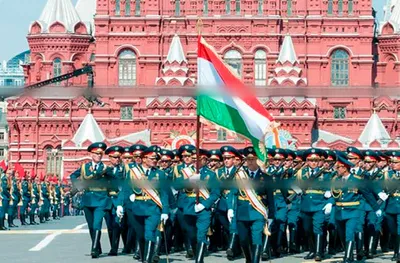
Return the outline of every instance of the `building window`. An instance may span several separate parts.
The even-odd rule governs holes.
[[[52,149],[51,147],[47,147],[46,150],[47,157],[46,158],[46,173],[49,174],[53,174],[59,176],[61,172],[62,167],[62,163],[63,153],[60,149]]]
[[[343,0],[339,0],[338,3],[338,13],[340,16],[343,15]]]
[[[134,52],[130,50],[124,50],[119,56],[119,85],[122,86],[132,86],[136,85],[136,57]]]
[[[333,13],[333,0],[328,0],[328,15],[332,15]]]
[[[129,0],[127,0],[125,4],[125,16],[130,16],[131,14],[131,1]]]
[[[292,0],[287,0],[287,16],[291,16],[292,14]]]
[[[4,136],[5,138],[4,133],[4,132],[0,132],[0,140],[4,140]]]
[[[177,110],[178,115],[182,115],[183,113],[183,108],[179,107]]]
[[[53,109],[53,116],[57,116],[57,110],[55,109]]]
[[[262,15],[263,13],[263,0],[258,0],[258,15]]]
[[[175,0],[175,16],[180,16],[180,0]]]
[[[239,77],[241,77],[242,69],[242,59],[241,55],[238,51],[234,50],[229,50],[229,51],[225,53],[224,59],[227,64],[232,67]]]
[[[231,11],[230,5],[230,1],[232,0],[225,0],[226,14],[228,14],[229,15]]]
[[[280,107],[279,112],[280,110],[280,114],[284,114],[284,108],[282,107]]]
[[[142,0],[136,0],[135,3],[135,14],[136,16],[140,16],[140,1]]]
[[[42,108],[40,111],[40,115],[41,117],[45,117],[45,110]]]
[[[240,0],[236,0],[235,2],[235,6],[236,14],[239,15],[240,15],[240,10],[241,12],[240,7]]]
[[[170,112],[170,108],[166,108],[165,111],[168,115]]]
[[[57,77],[61,75],[62,73],[62,69],[61,60],[60,58],[56,58],[55,60],[54,58],[53,65],[53,77]],[[55,85],[60,85],[60,82],[56,82]]]
[[[115,4],[116,2],[115,11],[115,15],[118,16],[120,15],[120,0],[116,0]]]
[[[292,114],[296,114],[296,108],[294,106],[292,109]]]
[[[349,83],[349,57],[347,52],[341,49],[340,49],[333,52],[331,62],[332,63],[331,68],[331,84],[334,86],[347,86]]]
[[[133,107],[131,106],[122,106],[120,110],[121,116],[121,120],[133,120]]]
[[[348,14],[351,15],[353,14],[353,0],[348,0]]]
[[[67,108],[64,112],[64,116],[68,117],[70,114],[69,108],[68,110]]]
[[[206,17],[208,14],[208,0],[204,0],[203,13]]]
[[[4,149],[0,149],[0,156],[3,157],[4,157]]]
[[[345,119],[346,117],[346,108],[344,107],[334,107],[334,119]]]
[[[267,82],[266,83],[267,75],[267,69],[266,56],[266,52],[263,50],[257,50],[255,54],[255,85],[258,86],[266,86]]]
[[[217,132],[217,141],[226,141],[226,131],[223,129],[218,129]]]

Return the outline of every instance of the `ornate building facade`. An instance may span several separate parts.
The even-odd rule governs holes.
[[[32,23],[27,37],[31,51],[30,63],[24,65],[26,82],[30,84],[70,72],[88,64],[94,66],[96,86],[121,89],[121,94],[125,89],[164,87],[195,87],[197,75],[197,33],[200,27],[203,36],[248,85],[261,89],[281,87],[328,87],[342,89],[360,87],[392,88],[400,84],[400,0],[387,8],[384,21],[377,26],[374,19],[370,0],[307,1],[303,0],[262,0],[258,1],[216,0],[193,1],[189,0],[142,1],[138,0],[79,0],[75,8],[69,0],[48,1],[40,18]],[[193,142],[196,120],[196,101],[191,97],[171,96],[165,97],[117,96],[102,99],[107,103],[105,107],[89,106],[84,98],[62,97],[23,97],[9,99],[7,119],[10,127],[10,161],[23,163],[27,168],[34,168],[38,171],[61,175],[68,174],[81,162],[85,160],[85,149],[91,141],[102,140],[109,144],[129,145],[138,142],[176,147],[180,142]],[[386,97],[374,98],[313,98],[297,96],[293,97],[259,97],[262,103],[281,124],[281,138],[288,147],[307,147],[311,146],[342,148],[352,144],[361,147],[393,148],[399,146],[396,136],[399,132],[398,123],[400,102],[398,98]],[[211,125],[203,125],[201,132],[201,144],[203,148],[214,148],[226,144],[244,147],[248,142]],[[58,85],[87,86],[87,77],[82,76],[64,82]],[[373,134],[367,130],[378,127],[379,133]]]

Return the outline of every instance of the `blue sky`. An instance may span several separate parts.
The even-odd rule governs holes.
[[[48,0],[0,0],[0,35],[2,40],[0,42],[0,61],[7,60],[15,55],[28,49],[26,37],[31,22],[39,18],[45,4]],[[387,0],[372,0],[374,8],[378,11],[378,17],[383,17],[383,7],[386,1]],[[77,0],[71,0],[75,4]]]

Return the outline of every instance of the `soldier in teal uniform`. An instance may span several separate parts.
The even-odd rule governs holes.
[[[228,211],[233,210],[229,214],[236,216],[238,233],[241,247],[247,263],[255,263],[260,262],[263,241],[262,237],[264,229],[268,229],[267,222],[271,223],[274,218],[275,212],[275,207],[273,191],[270,187],[272,183],[272,178],[266,175],[257,164],[257,157],[253,147],[246,147],[243,151],[246,161],[246,168],[243,169],[245,178],[235,177],[238,184],[242,184],[249,183],[251,189],[241,188],[235,188],[230,191],[228,198]],[[254,202],[255,199],[259,201]]]
[[[363,178],[350,172],[350,169],[355,165],[346,159],[346,153],[341,152],[337,152],[337,157],[338,159],[335,168],[337,175],[333,179],[332,196],[334,197],[336,206],[335,217],[339,232],[346,244],[343,263],[353,262],[353,247],[355,236],[357,229],[357,224],[359,224],[359,216],[363,213],[362,200],[363,195],[366,199],[370,199],[373,196],[369,190],[362,186],[362,182]]]
[[[177,220],[180,227],[182,231],[182,236],[183,242],[185,246],[186,252],[186,258],[190,259],[194,257],[194,249],[191,244],[189,237],[188,231],[188,227],[185,220],[184,221],[184,216],[183,209],[187,200],[186,194],[183,189],[178,191],[177,196],[177,205],[178,209],[176,213]],[[182,163],[177,165],[173,168],[174,183],[180,180],[179,178],[183,178],[182,169],[190,167],[194,169],[194,161],[196,153],[194,145],[187,145],[182,145],[178,150],[178,155],[182,158]]]
[[[108,195],[108,191],[107,187],[109,178],[107,176],[107,166],[101,161],[104,153],[107,147],[105,143],[99,142],[90,145],[87,150],[91,155],[92,161],[82,164],[82,166],[69,176],[70,177],[74,187],[80,190],[85,190],[82,199],[82,204],[92,242],[91,253],[92,258],[98,258],[101,253],[101,247],[100,243],[102,224],[106,211],[111,209],[112,203]]]
[[[167,187],[165,173],[156,167],[159,157],[158,153],[160,149],[158,146],[149,146],[143,153],[143,160],[142,164],[137,164],[125,166],[126,182],[123,190],[119,196],[121,195],[120,204],[117,208],[117,214],[120,218],[124,212],[122,206],[124,197],[129,193],[130,207],[127,207],[128,213],[131,213],[132,224],[135,229],[136,238],[139,239],[142,262],[149,263],[153,261],[154,247],[156,240],[156,231],[161,222],[164,226],[169,216],[168,195],[165,186]],[[141,175],[134,175],[133,168],[137,168]],[[149,186],[144,187],[140,184],[147,181],[151,183]],[[135,176],[142,176],[141,180]]]
[[[182,176],[176,179],[177,186],[184,185],[183,191],[187,197],[183,207],[184,220],[185,220],[187,228],[187,233],[192,247],[196,247],[195,263],[203,263],[206,250],[209,243],[207,238],[207,234],[211,223],[211,209],[218,198],[219,198],[220,192],[217,187],[217,179],[215,173],[207,167],[207,162],[202,160],[206,159],[209,154],[207,151],[200,149],[199,151],[200,161],[202,164],[198,173],[197,173],[195,167],[189,168],[192,174],[191,178],[186,178]],[[203,185],[199,189],[199,203],[196,202],[196,192],[193,187],[192,182]],[[191,150],[194,154],[196,150],[195,148]]]
[[[0,181],[0,203],[1,201],[0,210],[0,230],[8,230],[5,226],[5,215],[7,212],[9,205],[10,198],[9,185],[9,180],[3,170],[1,170]]]
[[[56,176],[54,180],[55,194],[55,198],[53,206],[53,219],[56,220],[60,220],[61,214],[61,189],[59,181],[57,177]]]
[[[227,254],[228,260],[233,260],[240,255],[239,243],[236,223],[236,219],[233,214],[228,214],[227,197],[231,189],[227,189],[221,188],[221,197],[217,205],[216,212],[216,216],[220,223],[223,227],[226,235],[229,236],[228,243]],[[230,181],[234,179],[236,171],[239,167],[234,165],[235,158],[242,158],[240,153],[232,146],[224,146],[220,148],[223,159],[224,165],[216,171],[217,177],[221,182],[226,181]]]
[[[111,209],[107,211],[105,215],[105,219],[107,226],[111,249],[108,255],[111,256],[117,256],[119,245],[119,240],[121,231],[120,226],[120,218],[116,216],[116,211],[118,204],[118,194],[121,189],[122,191],[122,183],[124,180],[124,169],[121,163],[121,156],[123,152],[123,148],[120,146],[112,146],[106,149],[105,154],[108,155],[109,159],[111,165],[107,166],[106,174],[109,179],[108,184],[108,191],[111,201],[112,205]]]
[[[364,155],[363,154],[360,150],[355,147],[348,147],[346,150],[346,154],[347,160],[353,164],[353,166],[351,169],[351,173],[355,175],[363,177],[363,172],[364,172],[362,168]],[[356,232],[355,243],[357,254],[357,260],[361,260],[364,258],[365,254],[363,247],[364,245],[364,232],[365,216],[366,214],[364,209],[363,209],[359,217],[359,224],[358,222]],[[361,207],[364,208],[365,199],[364,201],[363,199]]]
[[[382,184],[384,177],[382,171],[376,165],[379,160],[379,157],[376,152],[371,150],[367,150],[364,154],[364,180],[368,185],[370,190],[373,194],[374,198],[365,202],[366,219],[364,232],[366,239],[365,246],[367,258],[372,259],[376,253],[376,243],[379,239],[382,223],[385,203],[382,203],[380,207],[373,207],[379,199],[385,195],[382,188]]]
[[[314,259],[317,261],[322,261],[323,257],[323,228],[325,215],[330,214],[333,206],[334,201],[332,197],[326,197],[325,193],[330,190],[324,184],[320,187],[318,183],[323,183],[330,180],[329,176],[326,176],[318,165],[320,161],[322,153],[320,149],[311,148],[303,152],[307,160],[308,167],[298,171],[297,175],[297,179],[303,193],[301,203],[301,210],[304,229],[309,240],[310,253],[304,259]],[[312,240],[313,236],[316,239]]]
[[[21,195],[22,200],[22,204],[20,207],[20,217],[21,225],[27,225],[26,221],[26,217],[28,208],[31,201],[31,196],[29,188],[29,183],[25,175],[22,175],[21,188],[22,188]]]
[[[8,224],[9,228],[13,227],[17,227],[13,222],[14,218],[16,217],[17,211],[17,206],[19,202],[21,197],[20,192],[18,188],[18,182],[15,176],[15,174],[12,178],[12,180],[10,192],[10,201],[8,211]]]
[[[392,260],[400,263],[400,190],[399,186],[400,180],[400,151],[393,151],[389,152],[391,157],[390,161],[391,165],[391,170],[385,172],[384,176],[385,178],[384,184],[385,190],[389,197],[387,201],[386,211],[386,219],[389,229],[391,233],[395,238],[394,254]]]
[[[41,181],[40,198],[41,205],[39,213],[40,223],[45,223],[47,220],[49,212],[50,206],[50,193],[49,188],[50,186],[48,181],[48,177],[44,177],[42,183]]]
[[[39,195],[38,185],[36,181],[38,177],[34,177],[30,179],[32,180],[31,184],[32,189],[31,204],[31,209],[29,214],[30,218],[30,225],[37,225],[40,223],[35,222],[35,214],[39,207],[38,205],[40,196]]]

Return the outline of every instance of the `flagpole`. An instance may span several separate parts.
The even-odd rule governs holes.
[[[200,146],[200,129],[201,127],[200,116],[197,111],[196,118],[196,172],[199,173],[200,173],[200,150],[199,152]],[[202,26],[202,21],[200,17],[197,21],[196,26],[198,36],[201,36]],[[196,186],[196,204],[199,204],[199,187]]]

